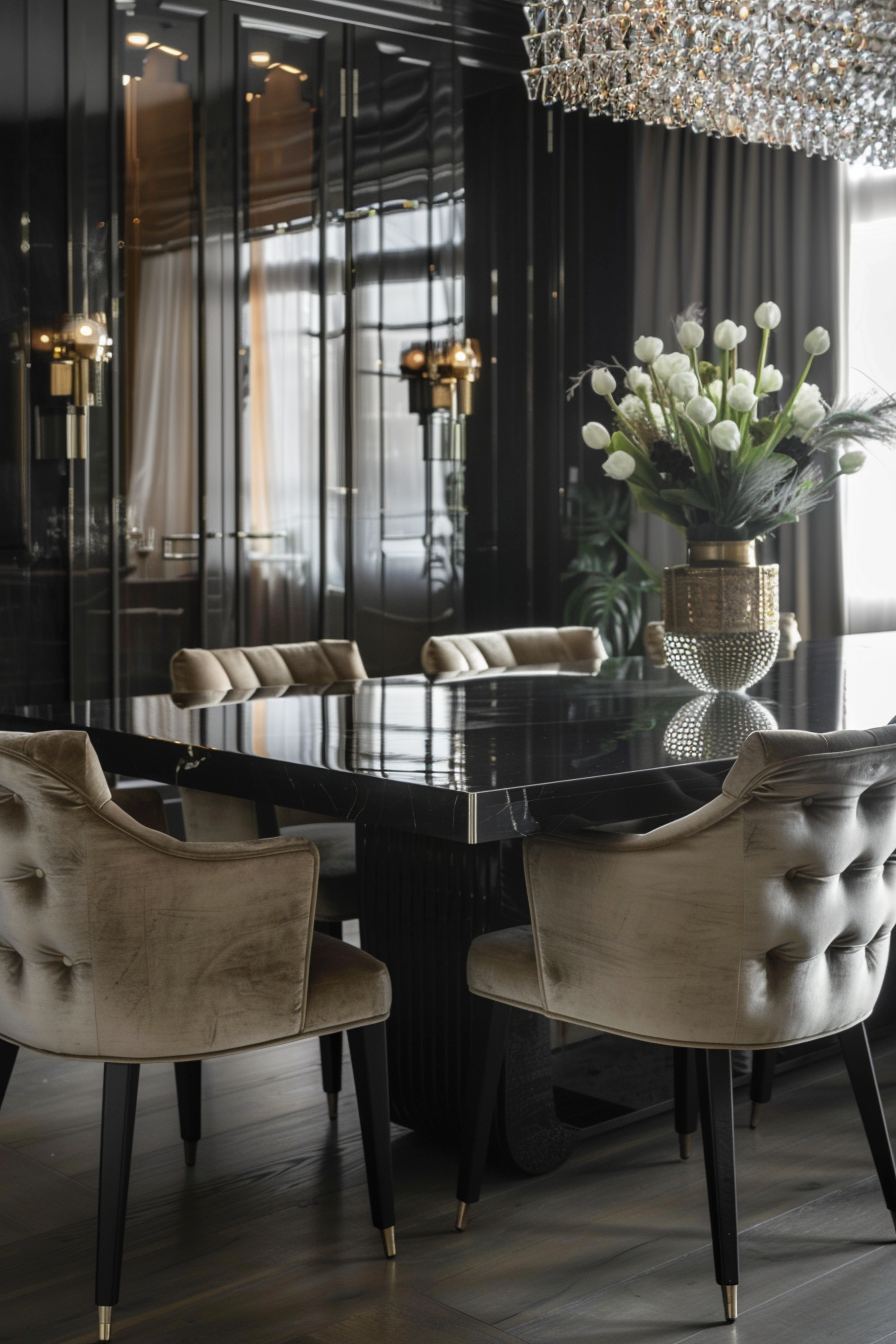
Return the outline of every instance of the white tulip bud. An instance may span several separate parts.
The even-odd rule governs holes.
[[[815,356],[825,354],[830,348],[831,343],[829,332],[822,327],[815,327],[806,337],[804,341],[804,348],[808,354]]]
[[[625,451],[620,450],[610,454],[603,464],[603,470],[611,478],[617,480],[626,480],[632,475],[636,468],[636,463],[634,457]]]
[[[663,341],[656,337],[640,336],[634,345],[634,351],[636,358],[649,365],[654,363],[657,358],[663,353]]]
[[[626,377],[626,383],[633,393],[638,394],[642,392],[649,392],[652,386],[650,377],[639,365],[634,365],[628,371]]]
[[[781,310],[778,305],[773,302],[766,302],[759,305],[756,310],[754,316],[755,323],[761,330],[775,330],[780,323],[782,315]]]
[[[825,418],[826,412],[824,405],[819,402],[807,400],[800,402],[794,403],[793,412],[795,426],[801,431],[806,432],[816,427]]]
[[[768,365],[763,370],[761,378],[759,391],[762,393],[770,393],[780,391],[783,385],[783,376],[779,370],[772,365]]]
[[[610,445],[611,437],[606,428],[598,422],[588,422],[582,428],[582,436],[585,443],[588,447],[596,450],[605,449]]]
[[[845,474],[854,474],[862,468],[867,458],[866,452],[859,450],[853,450],[842,455],[839,460],[839,470]]]
[[[616,387],[616,380],[612,373],[606,368],[598,368],[593,370],[591,378],[591,385],[594,392],[599,395],[604,396],[612,395]]]
[[[694,372],[687,371],[674,374],[669,381],[668,387],[673,397],[682,402],[686,403],[699,396],[700,390],[699,382]]]
[[[714,334],[714,342],[717,348],[724,351],[729,351],[735,348],[746,336],[746,329],[739,326],[729,319],[717,324]]]
[[[721,401],[723,386],[721,379],[714,379],[707,385],[706,392],[718,405]]]
[[[681,352],[674,352],[661,355],[654,363],[653,370],[660,382],[667,383],[677,374],[689,370],[690,362],[687,356]]]
[[[750,388],[743,384],[736,384],[729,392],[728,403],[732,410],[738,413],[744,413],[752,410],[756,403],[757,398]]]
[[[735,423],[729,420],[724,420],[713,426],[710,435],[712,443],[718,450],[730,453],[737,452],[741,444],[741,436],[740,431]]]
[[[710,399],[703,396],[696,396],[686,404],[686,413],[690,419],[700,426],[710,425],[715,419],[717,414],[716,404]]]
[[[755,375],[745,368],[741,368],[736,371],[732,381],[736,385],[742,385],[746,386],[752,391],[755,387]]]
[[[680,326],[677,333],[678,342],[685,351],[695,349],[702,345],[704,338],[704,329],[697,321],[685,321]]]
[[[634,420],[643,419],[645,415],[645,410],[644,403],[635,395],[629,394],[622,399],[619,403],[618,408],[620,415],[627,420]]]

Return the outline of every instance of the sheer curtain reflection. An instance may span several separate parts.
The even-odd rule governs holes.
[[[127,494],[128,506],[139,527],[152,527],[167,534],[195,534],[197,513],[197,450],[195,441],[194,380],[193,256],[191,247],[177,247],[167,251],[143,254],[139,259],[139,303],[137,311],[136,350],[140,353],[134,364],[132,403],[133,408],[130,477]],[[161,541],[157,541],[155,551],[147,558],[147,577],[173,579],[192,572],[192,565],[162,560]],[[179,549],[195,549],[181,544]]]
[[[747,324],[749,335],[743,350],[744,364],[754,367],[759,345],[751,316],[760,301],[775,300],[785,313],[771,356],[790,387],[804,366],[803,337],[817,324],[836,331],[840,312],[840,264],[842,177],[840,165],[796,153],[656,127],[634,127],[634,320],[635,332],[661,336],[668,349],[676,349],[670,319],[695,300],[706,306],[708,334],[725,317]],[[783,526],[763,559],[781,561],[781,609],[795,611],[804,637],[840,634],[844,626],[838,509],[832,501],[795,526]],[[658,566],[684,562],[684,542],[666,523],[634,511],[630,540]],[[835,365],[833,359],[813,372],[828,399],[835,394]]]
[[[896,393],[896,171],[851,167],[847,173],[848,261],[848,366],[846,382],[850,394]],[[850,479],[843,493],[844,569],[848,630],[854,632],[896,629],[896,585],[893,580],[893,530],[896,517],[896,446],[871,445],[864,470]]]
[[[290,641],[313,637],[317,613],[312,607],[310,575],[318,550],[320,369],[317,280],[318,238],[310,229],[252,240],[249,244],[249,285],[243,332],[249,349],[249,395],[245,405],[244,442],[250,447],[248,464],[249,533],[266,534],[249,540],[246,554],[249,570],[248,633],[249,643]]]

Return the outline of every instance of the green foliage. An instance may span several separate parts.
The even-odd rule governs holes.
[[[639,637],[643,618],[643,599],[646,593],[660,590],[659,575],[623,539],[628,527],[631,497],[628,492],[612,490],[596,491],[587,486],[572,486],[568,496],[577,515],[567,528],[567,535],[577,541],[577,553],[562,577],[577,580],[565,602],[563,620],[568,624],[597,626],[610,654],[621,656],[629,653]]]

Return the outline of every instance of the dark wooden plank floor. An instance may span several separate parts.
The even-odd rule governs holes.
[[[747,1129],[748,1103],[742,1091],[736,1101],[742,1259],[741,1316],[733,1329],[720,1325],[721,1296],[714,1282],[699,1140],[692,1161],[682,1164],[667,1115],[584,1142],[563,1169],[546,1178],[519,1181],[493,1171],[465,1235],[453,1233],[453,1157],[410,1133],[395,1131],[399,1258],[387,1264],[369,1220],[350,1067],[338,1125],[330,1125],[320,1087],[316,1042],[212,1062],[206,1069],[205,1132],[196,1169],[185,1169],[178,1134],[172,1068],[148,1066],[141,1080],[121,1307],[115,1313],[113,1337],[121,1341],[244,1341],[253,1344],[470,1344],[515,1340],[541,1344],[677,1344],[716,1329],[736,1344],[896,1343],[896,1246],[840,1060],[823,1060],[782,1077],[758,1132]],[[59,1063],[22,1052],[0,1119],[0,1340],[44,1344],[78,1344],[94,1339],[92,1285],[101,1069],[93,1064]],[[896,1042],[896,1036],[875,1045],[884,1099],[896,1134]]]

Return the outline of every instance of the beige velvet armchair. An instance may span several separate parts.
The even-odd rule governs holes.
[[[388,1255],[395,1252],[384,1025],[390,1009],[391,989],[386,966],[360,950],[314,931],[318,854],[308,839],[276,838],[246,843],[185,843],[139,824],[111,801],[106,781],[86,734],[72,730],[30,734],[0,732],[0,1104],[9,1082],[19,1046],[54,1056],[105,1062],[96,1296],[102,1340],[110,1338],[111,1310],[118,1300],[126,1202],[139,1069],[143,1061],[175,1061],[181,1124],[189,1158],[199,1136],[199,1060],[347,1030],[354,1067],[373,1221],[381,1230]]]
[[[875,1005],[886,967],[896,909],[896,726],[819,736],[794,730],[750,735],[715,801],[647,834],[544,835],[527,840],[525,861],[532,925],[487,934],[473,941],[468,960],[468,987],[481,998],[458,1190],[458,1229],[465,1227],[469,1205],[478,1199],[508,1015],[513,1007],[624,1036],[696,1051],[697,1079],[716,1273],[729,1321],[737,1312],[738,1252],[730,1050],[737,1047],[763,1051],[838,1034],[888,1208],[896,1215],[896,1173],[863,1023]]]
[[[599,632],[591,627],[538,628],[534,627],[467,634],[453,634],[430,638],[422,648],[421,661],[424,672],[428,674],[475,671],[493,668],[606,659],[607,654]]]
[[[260,834],[283,834],[311,839],[321,855],[316,917],[318,930],[341,939],[343,922],[358,917],[354,824],[311,812],[282,807],[261,810],[255,802],[184,787],[180,789],[186,837],[190,840],[256,839]],[[245,699],[263,690],[298,684],[325,686],[337,681],[365,680],[367,675],[356,643],[346,640],[324,640],[288,645],[225,648],[220,649],[184,648],[174,654],[170,663],[173,694],[206,697],[209,704]],[[341,1087],[343,1046],[339,1033],[320,1038],[322,1078],[331,1120],[338,1117],[338,1098]]]

